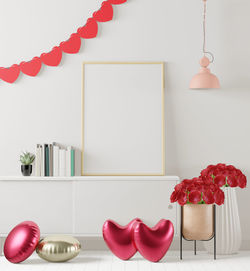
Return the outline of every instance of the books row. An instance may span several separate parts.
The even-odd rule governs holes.
[[[50,144],[37,144],[36,149],[36,176],[75,176],[75,150],[70,146],[65,147],[56,143]]]

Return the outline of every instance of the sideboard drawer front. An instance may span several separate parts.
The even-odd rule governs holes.
[[[93,235],[102,235],[102,226],[105,220],[110,219],[114,219],[119,223],[124,225],[134,218],[139,217],[150,226],[152,226],[158,222],[161,218],[170,219],[173,223],[176,230],[176,204],[170,204],[170,196],[177,181],[122,181],[99,181],[77,182],[75,184],[75,198],[76,202],[75,207],[75,234],[79,233]]]
[[[72,184],[65,182],[51,182],[45,181],[41,182],[23,181],[19,182],[14,181],[6,182],[0,182],[0,189],[1,193],[0,200],[1,211],[0,228],[0,233],[8,233],[12,227],[21,222],[27,220],[32,220],[38,224],[42,233],[65,233],[72,232]]]

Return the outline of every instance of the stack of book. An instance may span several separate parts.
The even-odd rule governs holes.
[[[50,144],[37,144],[36,149],[36,176],[75,176],[75,150],[71,146],[65,147],[56,143]]]

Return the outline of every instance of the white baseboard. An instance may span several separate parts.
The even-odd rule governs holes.
[[[82,248],[82,250],[108,250],[108,249],[102,237],[80,237],[74,236],[81,242]],[[171,245],[170,250],[178,251],[179,249],[179,238],[175,237]],[[193,250],[193,242],[183,240],[183,250]],[[250,240],[242,240],[241,250],[250,250]],[[3,246],[5,238],[0,238],[0,256],[4,255],[3,254]],[[198,242],[197,243],[197,251],[203,251],[204,249],[203,244],[202,246],[202,241]]]
[[[77,239],[81,242],[82,248],[82,250],[108,250],[108,249],[102,237],[80,237]],[[179,250],[179,237],[175,237],[171,245],[170,250]],[[193,250],[193,242],[183,240],[183,250]],[[240,251],[241,250],[250,250],[250,240],[243,240],[242,243]],[[203,241],[198,241],[197,244],[197,250],[201,251],[205,250],[203,245],[202,242]]]

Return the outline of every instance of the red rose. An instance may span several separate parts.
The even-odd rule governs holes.
[[[187,191],[190,192],[196,190],[197,190],[195,184],[190,184],[192,185],[188,185],[186,188]]]
[[[218,185],[220,187],[224,186],[226,183],[226,176],[224,175],[219,175],[214,178],[214,183]]]
[[[211,190],[208,190],[204,192],[203,195],[203,200],[204,200],[206,204],[213,204],[214,202],[214,196]]]
[[[195,204],[196,204],[201,201],[201,192],[196,190],[189,193],[189,202]]]
[[[193,183],[196,182],[198,182],[202,180],[198,177],[193,177],[195,178],[192,178]]]
[[[242,174],[241,170],[237,169],[236,170],[235,169],[236,173],[237,176],[241,176],[243,173]]]
[[[177,201],[178,199],[178,193],[176,191],[172,191],[174,192],[172,193],[170,199],[171,203],[173,203]]]
[[[237,187],[238,186],[238,182],[236,176],[232,175],[233,176],[228,176],[227,182],[230,187]]]
[[[201,176],[211,176],[211,175],[213,171],[215,166],[213,165],[209,165],[207,168],[201,171]]]
[[[216,167],[220,172],[225,171],[227,166],[225,165],[227,164],[224,164],[220,163],[216,165]]]
[[[210,190],[213,192],[217,192],[215,191],[219,190],[219,186],[216,184],[211,184],[210,186]]]
[[[229,164],[226,168],[226,170],[231,171],[237,170],[236,169],[234,166],[230,165]]]
[[[176,192],[180,192],[183,188],[183,183],[180,183],[175,186],[175,190]]]
[[[187,202],[187,194],[184,192],[182,191],[178,193],[178,203],[181,205],[185,205]]]
[[[220,170],[216,167],[213,171],[212,173],[214,175],[212,176],[216,176],[220,174]]]
[[[221,205],[224,203],[225,196],[223,191],[221,189],[217,190],[214,194],[214,200],[216,204]]]
[[[206,177],[202,177],[203,184],[207,185],[211,185],[209,184],[213,183],[213,179],[212,176],[204,176]]]
[[[193,179],[185,179],[181,182],[184,183],[186,185],[192,184],[193,183]]]
[[[241,174],[238,180],[238,184],[240,188],[245,188],[247,183],[247,180],[245,175],[243,174]]]

